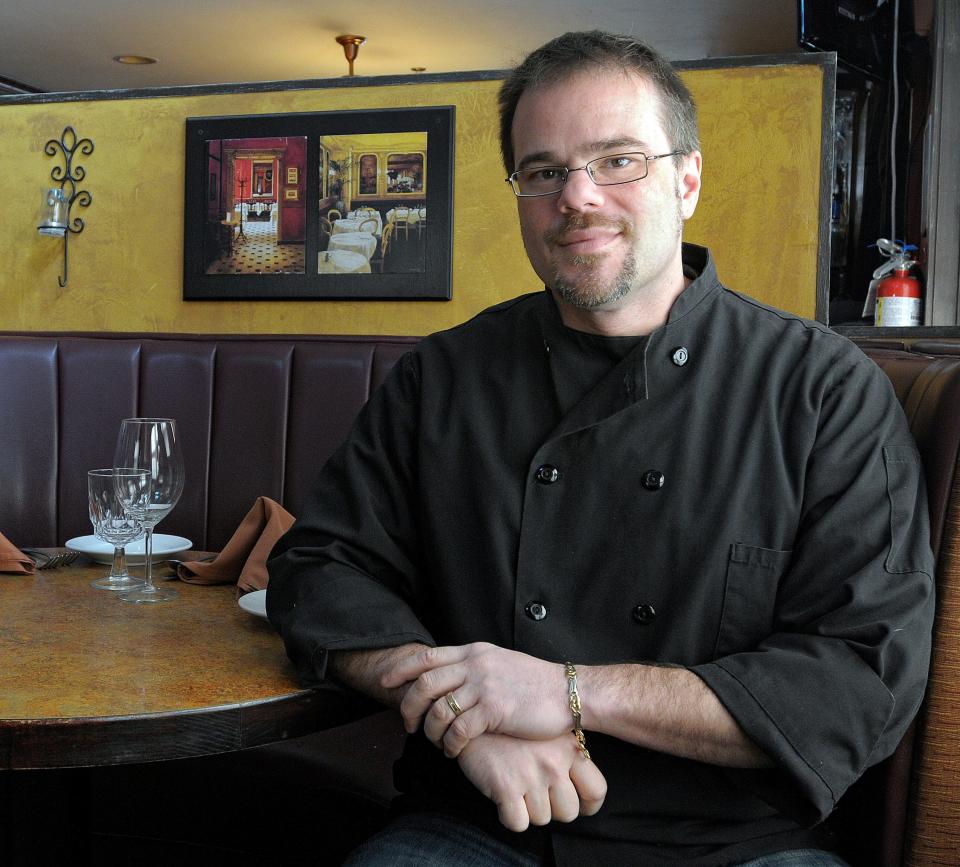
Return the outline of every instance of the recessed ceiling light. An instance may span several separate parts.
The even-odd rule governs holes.
[[[112,57],[115,62],[126,65],[145,65],[154,64],[158,62],[157,58],[142,55],[128,54],[123,54]]]

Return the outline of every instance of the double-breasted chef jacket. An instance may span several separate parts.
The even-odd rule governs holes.
[[[451,645],[483,640],[556,662],[587,664],[645,661],[686,666],[704,680],[747,733],[777,764],[773,771],[727,769],[669,756],[589,733],[591,753],[610,784],[601,813],[549,829],[558,863],[604,848],[636,863],[720,864],[807,841],[803,829],[824,818],[855,778],[894,749],[923,699],[933,611],[933,569],[923,477],[918,454],[889,380],[856,346],[821,324],[773,309],[721,286],[707,250],[684,244],[684,265],[699,275],[677,299],[666,323],[611,367],[568,412],[559,409],[557,381],[571,339],[549,290],[499,304],[458,327],[427,337],[402,359],[363,410],[347,442],[330,458],[300,519],[273,552],[266,610],[302,673],[314,682],[324,679],[327,651],[421,643]],[[456,766],[421,737],[410,744],[397,776],[410,799],[448,806],[475,797],[469,816],[496,816]]]

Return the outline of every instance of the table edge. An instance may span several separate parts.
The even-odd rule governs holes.
[[[136,715],[38,720],[0,719],[0,770],[82,767],[141,763],[194,757],[244,749],[306,734],[346,722],[363,713],[356,697],[342,691],[319,687],[300,690],[280,697],[254,700],[217,706]]]

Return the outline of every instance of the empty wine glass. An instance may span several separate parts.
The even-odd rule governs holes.
[[[118,591],[129,590],[142,585],[144,581],[130,575],[126,568],[124,546],[143,535],[143,524],[126,506],[120,490],[140,489],[145,500],[148,489],[148,480],[146,471],[105,468],[88,471],[88,510],[95,537],[115,547],[110,574],[90,582],[94,588]]]
[[[177,435],[176,422],[171,419],[147,418],[135,418],[122,420],[114,457],[114,467],[144,470],[148,477],[148,494],[144,502],[131,490],[124,495],[124,502],[143,523],[145,544],[144,586],[121,594],[123,601],[152,603],[176,598],[177,592],[168,588],[160,589],[155,586],[152,579],[152,551],[153,529],[174,507],[180,498],[184,484],[184,465]]]

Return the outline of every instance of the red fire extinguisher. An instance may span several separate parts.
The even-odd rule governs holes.
[[[919,280],[910,276],[910,269],[916,262],[907,254],[917,249],[914,245],[905,245],[899,242],[887,242],[888,247],[880,246],[882,250],[890,256],[890,260],[874,271],[874,278],[879,280],[876,292],[875,323],[878,326],[917,326],[923,324],[922,313],[922,294]]]

